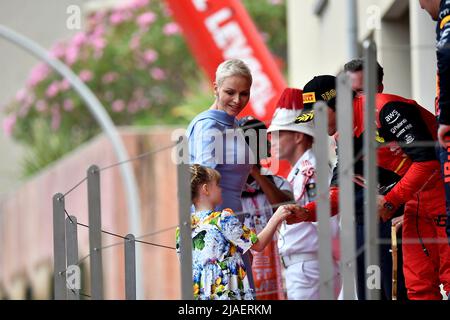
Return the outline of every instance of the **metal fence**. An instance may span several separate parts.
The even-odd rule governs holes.
[[[170,148],[187,147],[186,137],[182,136],[174,144],[142,154],[134,158],[102,168],[91,166],[87,171],[87,176],[66,193],[58,193],[53,197],[54,216],[54,263],[55,299],[78,299],[82,296],[103,300],[102,263],[102,250],[110,246],[102,246],[101,235],[105,234],[123,239],[118,245],[124,245],[125,263],[126,299],[136,299],[136,242],[172,250],[176,248],[144,241],[132,234],[121,235],[101,229],[100,176],[102,171]],[[353,127],[351,123],[353,116],[352,102],[353,98],[350,80],[344,73],[337,76],[337,121],[339,136],[338,164],[339,168],[340,239],[341,249],[340,272],[342,278],[343,300],[355,299],[356,273],[356,260],[360,254],[365,253],[366,281],[370,280],[369,266],[379,266],[379,244],[388,244],[378,236],[378,228],[379,220],[377,210],[377,165],[376,154],[377,148],[389,147],[374,141],[376,135],[375,116],[375,99],[377,82],[376,45],[371,39],[364,43],[366,105],[365,109],[364,154],[365,200],[364,208],[365,244],[361,249],[356,249],[353,167],[357,160],[353,153]],[[316,126],[314,150],[317,158],[317,175],[318,197],[317,195],[320,278],[320,299],[334,299],[334,277],[329,220],[330,216],[328,162],[327,105],[320,102],[315,104],[315,120]],[[177,184],[179,212],[181,277],[181,298],[187,300],[193,300],[192,279],[192,259],[190,179],[187,161],[177,165],[178,180]],[[78,222],[75,216],[69,214],[65,208],[65,196],[87,181],[88,188],[89,225]],[[79,271],[76,267],[88,256],[91,260],[90,267],[92,293],[88,294],[80,291],[73,274]],[[89,229],[89,255],[79,259],[77,245],[77,229],[78,225]],[[380,299],[380,288],[366,286],[366,298],[370,300]],[[404,239],[402,243],[417,243],[418,239]],[[436,243],[440,239],[422,239],[423,242]],[[178,226],[156,231],[163,232],[173,230]],[[237,216],[248,214],[252,212],[235,212]],[[406,147],[416,146],[422,142],[417,142]],[[430,147],[435,142],[426,142]]]

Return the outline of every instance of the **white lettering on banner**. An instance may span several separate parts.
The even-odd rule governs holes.
[[[224,8],[209,16],[205,21],[206,26],[218,47],[223,50],[223,55],[225,59],[239,58],[248,64],[253,76],[253,80],[251,98],[251,105],[253,110],[257,116],[262,117],[266,114],[266,106],[273,97],[275,93],[271,82],[269,78],[262,69],[261,64],[255,57],[252,49],[249,45],[241,28],[236,21],[230,21],[222,25],[226,20],[232,17],[232,11],[228,8]]]
[[[270,277],[273,272],[274,271],[270,268],[261,268],[257,269],[254,269],[255,275],[256,280],[260,281],[261,280],[266,280],[270,279]]]
[[[206,10],[207,8],[207,0],[193,0],[192,2],[197,11],[201,11],[202,12]]]

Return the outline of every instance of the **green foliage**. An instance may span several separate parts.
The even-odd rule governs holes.
[[[90,15],[87,19],[85,31],[80,32],[67,41],[56,43],[50,53],[68,65],[96,95],[116,125],[187,124],[195,115],[209,107],[213,101],[213,96],[208,82],[196,64],[188,49],[177,24],[173,22],[169,11],[162,0],[136,0],[126,5]],[[26,86],[17,93],[16,98],[6,109],[7,116],[3,124],[5,133],[26,146],[26,155],[23,161],[23,172],[25,176],[31,175],[101,132],[97,122],[77,93],[71,88],[69,83],[43,64],[39,64],[31,72]],[[260,29],[271,50],[282,59],[286,57],[285,4],[272,4],[275,0],[243,0],[244,4]]]

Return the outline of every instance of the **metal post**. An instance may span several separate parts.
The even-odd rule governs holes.
[[[80,298],[79,291],[80,287],[79,286],[81,282],[78,263],[78,250],[77,227],[77,220],[75,216],[71,216],[66,218],[66,237],[67,259],[67,270],[66,275],[67,289],[67,294],[68,300],[79,300]],[[70,278],[73,279],[73,282],[67,280],[67,276],[69,276],[69,270],[71,271],[78,272]]]
[[[53,236],[54,258],[54,300],[67,300],[66,291],[66,277],[65,273],[66,269],[66,255],[65,224],[64,219],[65,215],[64,208],[65,203],[63,195],[64,194],[58,193],[53,196]]]
[[[377,68],[376,55],[377,51],[375,42],[367,39],[364,43],[364,89],[366,94],[366,98],[364,111],[365,115],[364,121],[365,125],[364,140],[364,153],[365,157],[364,166],[364,176],[367,182],[367,186],[364,196],[365,203],[364,210],[364,224],[366,252],[365,256],[366,278],[366,296],[368,300],[380,300],[380,289],[378,285],[380,282],[378,236],[379,238],[378,226],[377,197],[378,193],[377,188],[377,166],[375,139],[376,135],[375,114],[375,97],[377,90]]]
[[[320,279],[321,279],[319,292],[321,300],[331,300],[335,299],[334,288],[334,270],[332,256],[330,228],[330,214],[329,191],[329,157],[328,118],[328,107],[325,103],[320,101],[314,105],[315,121],[315,139],[313,148],[317,161],[316,167],[317,177],[317,201],[318,225],[319,247],[319,259]]]
[[[355,235],[355,223],[354,190],[354,186],[352,178],[354,173],[353,166],[353,116],[353,99],[350,78],[344,73],[340,73],[337,78],[337,126],[339,134],[338,164],[339,182],[339,206],[341,230],[340,235],[341,259],[341,271],[343,287],[343,300],[355,300],[355,281],[356,277],[355,268],[356,259],[355,254],[356,250]]]
[[[87,174],[88,196],[89,222],[89,234],[90,256],[91,286],[93,300],[102,300],[103,298],[102,252],[101,250],[102,246],[101,241],[101,212],[100,189],[100,173],[99,169],[96,165],[92,165],[88,170]]]
[[[179,221],[180,223],[179,227],[181,271],[181,295],[183,300],[193,300],[192,253],[191,213],[190,212],[191,205],[190,184],[190,176],[189,165],[185,163],[180,163],[177,167],[178,204],[179,206]],[[184,150],[188,150],[186,137],[183,135],[180,139],[180,144],[184,144]]]
[[[125,283],[126,293],[125,291],[126,300],[136,300],[136,271],[135,248],[135,236],[129,233],[124,241],[125,257]]]

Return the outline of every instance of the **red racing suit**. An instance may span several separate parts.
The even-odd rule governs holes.
[[[419,143],[424,142],[431,142],[436,140],[436,121],[433,115],[414,101],[393,95],[385,94],[376,94],[376,120],[378,131],[376,141],[381,144],[377,151],[378,167],[384,172],[389,173],[389,179],[383,183],[396,184],[385,196],[385,200],[397,208],[404,204],[403,245],[404,272],[409,299],[441,299],[439,284],[443,282],[445,291],[450,292],[450,249],[448,245],[445,229],[445,194],[443,181],[440,172],[440,165],[437,159],[434,147]],[[362,149],[362,134],[364,130],[364,97],[359,97],[354,99],[354,133],[355,155]],[[332,216],[338,212],[338,184],[333,182],[330,191],[330,197]],[[305,206],[311,213],[311,221],[316,221],[315,203],[311,203]],[[357,161],[355,168],[355,174],[362,174],[362,161]],[[383,174],[379,175],[383,181]]]

